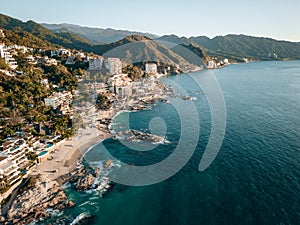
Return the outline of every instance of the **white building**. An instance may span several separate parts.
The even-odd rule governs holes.
[[[4,58],[4,45],[2,44],[0,44],[0,54],[1,58]]]
[[[145,68],[145,73],[148,74],[154,75],[157,74],[157,65],[154,63],[146,63]]]
[[[105,60],[105,66],[109,71],[109,73],[113,75],[117,74],[121,74],[122,72],[122,61],[118,58],[109,58]]]
[[[26,59],[29,64],[33,64],[33,65],[37,64],[35,57],[34,57],[31,55],[30,55],[26,57]]]
[[[12,69],[16,69],[18,67],[17,63],[10,53],[5,45],[1,44],[0,45],[0,54],[1,58],[3,58],[8,66]]]
[[[18,181],[20,178],[18,168],[19,170],[19,168],[16,163],[11,160],[10,159],[9,155],[8,155],[4,153],[0,153],[0,178],[2,178],[6,177],[7,181],[6,180],[5,184],[1,183],[1,188],[5,188],[7,185],[11,185]]]
[[[70,51],[66,49],[61,49],[63,48],[56,50],[51,50],[51,57],[59,55],[68,55],[69,56],[70,55]]]
[[[14,138],[8,138],[4,140],[6,141],[2,144],[1,148],[3,153],[7,154],[9,156],[10,160],[14,161],[18,166],[18,167],[22,167],[22,164],[27,163],[28,161],[26,154],[29,150],[29,147],[24,139],[20,138],[12,137]]]
[[[127,86],[130,85],[131,81],[132,81],[128,76],[127,74],[117,74],[115,75],[111,75],[113,76],[109,77],[107,83],[110,91],[115,93],[118,94],[122,88]]]
[[[215,61],[213,60],[212,60],[208,61],[208,63],[207,68],[212,69],[217,67],[217,65]]]
[[[2,29],[0,29],[0,37],[6,38],[5,37],[5,35]]]
[[[48,88],[49,88],[49,84],[48,79],[42,79],[41,82],[41,84],[47,87]]]
[[[63,91],[65,92],[58,92],[54,93],[50,96],[49,97],[44,99],[45,105],[53,107],[55,109],[59,107],[57,106],[64,105],[68,105],[72,103],[72,99],[73,97],[71,93],[72,92]]]
[[[45,61],[45,65],[49,65],[47,66],[53,65],[57,65],[57,60],[52,58],[47,58]]]
[[[89,70],[101,70],[103,65],[103,59],[101,58],[93,58],[95,59],[90,59],[89,62]]]

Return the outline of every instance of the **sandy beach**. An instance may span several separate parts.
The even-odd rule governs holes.
[[[60,184],[62,184],[70,173],[74,170],[78,162],[87,150],[93,145],[107,138],[111,137],[111,133],[104,131],[100,131],[94,128],[83,129],[81,134],[76,136],[69,140],[67,140],[63,143],[55,147],[55,151],[51,153],[52,159],[38,165],[31,170],[30,175],[37,175],[39,174],[46,175],[52,180],[56,180]]]

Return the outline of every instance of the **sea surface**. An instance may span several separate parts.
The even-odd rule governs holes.
[[[209,71],[201,71],[193,74],[168,77],[181,86],[193,99],[199,116],[200,130],[199,140],[193,156],[181,170],[169,179],[153,185],[136,187],[119,184],[115,184],[112,190],[103,196],[95,193],[79,193],[70,188],[65,189],[69,198],[75,202],[76,206],[51,219],[52,224],[61,224],[63,220],[72,222],[76,217],[82,213],[93,215],[92,225],[135,225],[139,224],[146,225],[187,225],[235,224],[239,225],[266,224],[300,224],[300,61],[285,61],[281,62],[259,62],[231,65],[225,68]],[[166,138],[169,142],[158,145],[153,151],[137,152],[123,145],[119,140],[111,139],[105,140],[103,144],[113,156],[123,162],[134,165],[149,165],[159,162],[171,154],[178,143],[181,133],[178,111],[170,104],[159,102],[150,110],[129,113],[130,128],[147,132],[151,118],[161,117],[167,127]],[[223,92],[226,104],[227,120],[226,133],[221,149],[212,164],[203,172],[198,171],[199,163],[209,139],[211,128],[211,115],[207,98],[190,77],[196,76],[204,78],[212,73],[215,75]],[[104,161],[101,147],[95,146],[85,157],[87,162],[100,163]],[[117,116],[114,121],[115,129],[121,128],[124,118],[129,115],[124,113]],[[190,129],[191,133],[197,132]]]

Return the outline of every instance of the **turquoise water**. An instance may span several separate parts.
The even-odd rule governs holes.
[[[48,149],[46,148],[50,148],[54,145],[50,143],[51,144],[49,144],[44,148]]]
[[[42,156],[48,153],[48,151],[43,151],[39,153],[38,156]]]
[[[209,108],[205,97],[188,76],[184,75],[176,76],[169,78],[181,85],[191,96],[198,98],[194,102],[198,110],[201,127],[199,140],[195,153],[186,165],[174,176],[163,182],[149,186],[139,187],[133,187],[116,184],[112,190],[102,198],[94,194],[79,193],[66,188],[69,197],[75,201],[76,207],[64,211],[63,217],[71,221],[82,212],[88,213],[95,216],[91,224],[98,225],[104,224],[115,225],[134,225],[138,224],[149,225],[179,225],[188,224],[192,225],[229,224],[300,224],[300,103],[300,61],[287,61],[285,62],[262,62],[232,65],[225,68],[213,71],[223,91],[226,103],[227,115],[227,126],[225,138],[219,154],[209,168],[203,172],[198,171],[199,162],[209,138],[211,121]],[[131,128],[141,130],[149,128],[149,122],[154,116],[163,118],[167,126],[167,138],[170,143],[157,146],[156,151],[144,152],[135,152],[120,144],[118,140],[111,139],[104,141],[105,147],[110,150],[111,154],[124,162],[136,165],[149,165],[160,161],[171,154],[180,136],[180,127],[179,118],[174,108],[168,104],[158,103],[152,110],[129,113]],[[88,161],[103,161],[101,150],[97,146],[85,156]],[[208,72],[197,72],[191,76],[209,76]],[[121,123],[125,114],[121,114],[114,122]]]

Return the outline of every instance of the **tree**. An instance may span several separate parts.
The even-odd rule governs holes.
[[[100,94],[97,97],[96,102],[96,106],[99,108],[97,109],[101,109],[106,110],[110,108],[112,104],[108,97],[106,95]]]
[[[4,59],[0,58],[0,69],[7,69],[8,67]]]
[[[135,81],[141,78],[142,76],[142,71],[139,67],[131,65],[126,66],[128,67],[123,68],[122,72],[128,74],[128,77],[132,79],[134,81]]]
[[[6,189],[7,189],[7,183],[8,185],[7,181],[7,177],[6,176],[2,176],[1,178],[0,176],[0,193]]]
[[[38,156],[35,152],[30,151],[30,153],[29,151],[26,155],[29,161],[31,162],[35,162],[37,160]]]

